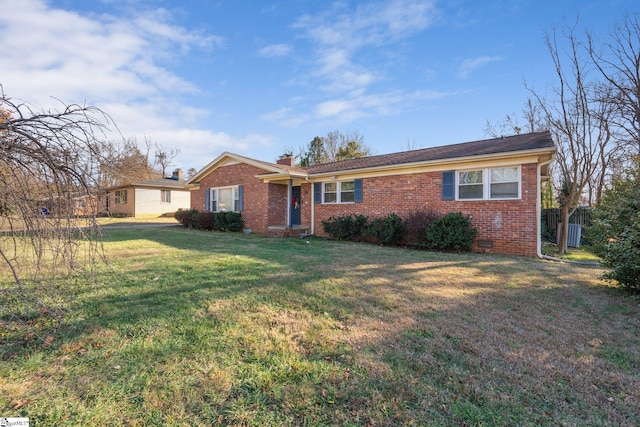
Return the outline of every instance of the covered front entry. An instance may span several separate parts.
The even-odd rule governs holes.
[[[290,218],[290,227],[301,225],[301,209],[302,205],[301,194],[301,186],[291,186],[291,195]]]

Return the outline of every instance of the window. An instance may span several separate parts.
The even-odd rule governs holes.
[[[114,202],[117,204],[126,204],[127,202],[127,190],[117,190],[116,192],[115,190]]]
[[[346,181],[340,183],[340,201],[343,203],[354,202],[354,181]]]
[[[520,169],[517,165],[516,167],[492,168],[464,171],[458,171],[456,177],[456,198],[459,200],[479,200],[502,199],[519,199],[521,184]]]
[[[490,169],[490,198],[493,199],[519,198],[519,172],[518,167],[508,167],[510,168]]]
[[[324,184],[324,203],[336,203],[338,202],[337,195],[338,194],[337,189],[338,183],[336,182],[328,182]]]
[[[325,182],[323,185],[323,203],[353,203],[355,200],[355,185],[354,181],[343,181],[339,182]]]
[[[475,170],[473,171],[469,171],[459,172],[458,177],[458,199],[483,199],[483,170]]]
[[[161,203],[171,203],[171,191],[169,190],[161,190]]]
[[[209,201],[210,200],[209,210],[213,212],[231,211],[236,212],[240,211],[239,194],[238,188],[236,185],[235,187],[215,188],[210,189]]]

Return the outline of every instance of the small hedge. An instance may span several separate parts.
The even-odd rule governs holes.
[[[322,223],[324,231],[336,240],[348,240],[355,241],[362,240],[371,241],[382,244],[405,244],[433,250],[446,251],[470,251],[474,240],[477,234],[477,230],[471,226],[470,217],[459,213],[451,213],[441,216],[431,210],[411,212],[404,221],[399,215],[393,213],[385,217],[377,218],[368,223],[368,217],[361,215],[352,215],[332,217]]]
[[[230,231],[234,232],[242,230],[244,224],[240,213],[226,211],[228,212],[219,212],[215,214],[214,227],[215,230],[224,231]]]
[[[388,216],[374,219],[366,228],[366,235],[371,237],[381,244],[399,244],[402,240],[404,236],[404,231],[405,227],[402,219],[397,214],[393,213]]]
[[[195,222],[195,217],[201,212],[195,209],[191,209],[185,210],[180,209],[174,213],[174,218],[182,225],[189,228],[197,228]]]
[[[175,212],[174,217],[179,223],[186,227],[197,229],[223,231],[241,231],[244,225],[241,214],[237,212],[204,212],[193,209],[187,210],[179,210]]]
[[[450,213],[431,222],[424,230],[424,246],[429,249],[446,251],[450,250],[459,251],[470,251],[472,247],[472,243],[476,236],[477,230],[471,226],[470,217],[459,213]]]
[[[325,221],[322,221],[322,225],[325,232],[329,234],[333,238],[337,240],[358,240],[364,235],[367,225],[368,220],[366,216],[362,215],[353,216],[349,215],[345,216],[332,217]]]

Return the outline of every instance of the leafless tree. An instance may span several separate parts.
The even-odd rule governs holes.
[[[631,151],[631,157],[640,155],[640,24],[639,20],[640,14],[636,13],[626,15],[621,23],[615,25],[606,42],[600,45],[595,40],[592,34],[587,34],[589,55],[595,66],[610,87],[606,94],[614,108],[614,113],[611,119],[613,125],[622,130],[625,136],[624,140]]]
[[[498,138],[502,136],[509,135],[538,132],[547,130],[549,127],[541,109],[536,101],[528,98],[522,111],[522,117],[525,123],[522,127],[516,115],[506,115],[504,120],[495,124],[488,120],[484,131],[485,135],[494,138]]]
[[[0,308],[4,316],[20,317],[32,313],[47,313],[60,320],[59,307],[54,287],[47,286],[61,276],[84,266],[93,266],[99,252],[97,243],[98,230],[95,220],[96,208],[93,179],[99,164],[99,154],[95,148],[110,120],[101,110],[93,107],[62,104],[58,111],[40,111],[26,104],[9,98],[0,87],[0,184],[2,203],[0,211],[0,276]]]
[[[126,185],[135,182],[159,178],[163,176],[161,171],[151,162],[150,157],[151,143],[146,139],[144,145],[138,144],[135,138],[118,140],[98,141],[94,143],[94,150],[100,154],[99,159],[99,165],[96,179],[98,187],[103,189],[115,186]]]
[[[372,149],[364,143],[364,138],[357,130],[346,134],[336,130],[330,132],[324,137],[316,137],[300,150],[299,158],[302,166],[327,163],[338,161],[365,157],[372,155]]]
[[[417,150],[423,148],[424,148],[423,145],[418,143],[415,138],[411,139],[407,138],[405,142],[400,144],[400,149],[403,151],[410,151]]]
[[[585,189],[601,167],[600,163],[604,153],[610,146],[612,139],[612,130],[608,119],[610,106],[597,97],[597,86],[594,80],[590,80],[590,61],[585,56],[584,50],[576,35],[577,19],[575,24],[565,26],[562,32],[563,41],[567,43],[566,51],[559,47],[556,29],[545,35],[545,42],[552,59],[557,80],[552,92],[553,96],[550,100],[528,87],[534,100],[543,113],[558,144],[558,148],[554,170],[557,175],[556,181],[556,191],[563,218],[559,241],[559,251],[567,252],[568,219],[578,206]]]
[[[166,170],[169,166],[173,165],[173,160],[177,157],[181,150],[174,148],[168,148],[160,144],[155,143],[155,164],[159,166],[161,170],[162,177],[166,177]]]

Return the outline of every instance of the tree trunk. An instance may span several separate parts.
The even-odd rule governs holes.
[[[560,235],[558,240],[559,244],[558,245],[558,249],[561,254],[566,254],[568,251],[568,240],[569,218],[569,205],[565,205],[561,207],[561,221],[562,219],[560,230]]]

